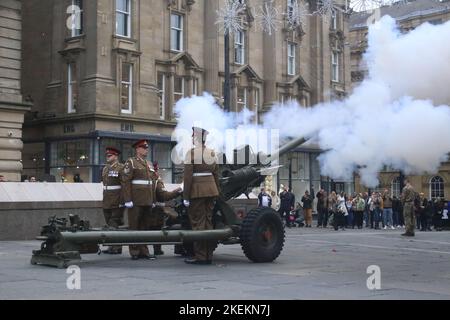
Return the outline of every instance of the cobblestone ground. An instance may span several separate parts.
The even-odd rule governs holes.
[[[213,265],[207,266],[186,265],[181,258],[173,255],[173,246],[162,246],[166,254],[154,261],[133,261],[129,258],[127,250],[120,256],[100,255],[83,255],[84,262],[79,265],[81,269],[81,290],[67,290],[66,281],[69,276],[64,269],[30,265],[31,251],[40,247],[39,241],[0,241],[0,299],[438,299],[450,299],[450,232],[418,232],[414,239],[401,237],[402,230],[354,230],[336,231],[329,229],[315,229],[293,228],[286,230],[286,242],[283,252],[274,263],[259,264],[251,263],[244,255],[239,245],[219,246],[215,253]],[[367,289],[367,268],[371,265],[379,265],[381,273],[381,290],[371,290]]]

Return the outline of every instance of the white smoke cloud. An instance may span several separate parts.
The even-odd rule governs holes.
[[[423,24],[416,29],[404,35],[399,34],[395,20],[387,15],[380,21],[369,29],[369,48],[365,57],[370,65],[370,73],[372,78],[388,86],[393,100],[406,96],[411,96],[417,99],[430,99],[436,104],[450,104],[450,22],[440,25]]]
[[[278,147],[279,137],[270,132],[264,133],[261,127],[254,123],[254,112],[244,108],[240,113],[227,113],[217,104],[214,97],[206,92],[202,96],[193,96],[181,99],[177,103],[175,107],[175,111],[178,121],[176,129],[173,134],[174,139],[178,142],[175,150],[172,154],[172,160],[176,163],[180,163],[186,153],[192,146],[192,140],[191,135],[193,126],[204,128],[210,132],[207,138],[206,145],[214,149],[225,153],[228,159],[232,159],[233,149],[249,144],[254,152],[261,151],[268,153],[271,146]]]
[[[334,101],[318,105],[312,108],[304,108],[292,101],[286,104],[275,105],[263,118],[264,128],[279,129],[282,137],[306,137],[313,138],[325,152],[319,158],[322,174],[337,179],[349,179],[355,171],[359,173],[364,184],[370,188],[378,185],[378,172],[386,165],[396,170],[402,170],[407,174],[429,172],[435,172],[441,162],[446,160],[450,147],[450,43],[450,22],[440,25],[424,24],[404,36],[397,30],[395,20],[386,16],[369,28],[369,47],[365,56],[365,63],[369,69],[369,75],[363,83],[355,89],[349,97],[342,101]],[[201,122],[205,128],[209,130],[214,128],[221,132],[229,128],[252,126],[248,124],[251,117],[247,111],[238,115],[225,113],[216,105],[213,97],[206,95],[179,100],[176,109],[180,116],[177,128],[189,129],[196,122]],[[221,145],[225,141],[216,141],[216,146]]]
[[[322,173],[336,179],[350,179],[354,171],[359,173],[364,184],[370,187],[378,185],[378,172],[386,165],[396,170],[402,170],[407,174],[429,172],[435,172],[442,161],[447,160],[450,149],[450,73],[450,22],[439,26],[424,24],[408,34],[403,35],[397,30],[395,20],[387,15],[369,29],[369,48],[365,57],[365,63],[369,69],[369,76],[347,99],[338,102],[334,101],[306,109],[293,102],[286,106],[277,105],[263,118],[266,126],[284,128],[279,132],[294,136],[316,137],[321,148],[327,150],[319,157]],[[287,113],[289,117],[279,116]]]

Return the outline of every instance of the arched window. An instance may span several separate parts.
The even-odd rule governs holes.
[[[392,197],[396,196],[394,197],[400,198],[401,193],[400,178],[401,177],[397,177],[392,180],[391,185]]]
[[[439,198],[444,198],[444,181],[442,177],[438,176],[434,176],[430,181],[430,198],[434,200],[434,199]]]

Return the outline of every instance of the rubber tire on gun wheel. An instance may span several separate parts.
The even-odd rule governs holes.
[[[240,234],[241,246],[247,258],[252,261],[257,263],[264,262],[273,262],[279,255],[283,248],[285,237],[284,228],[280,217],[274,209],[266,207],[257,207],[248,212],[242,223]]]

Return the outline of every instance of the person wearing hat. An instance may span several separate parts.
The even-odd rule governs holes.
[[[192,136],[194,147],[187,153],[184,165],[184,183],[183,200],[184,204],[187,208],[189,218],[193,230],[209,230],[213,229],[212,218],[212,212],[214,205],[215,198],[219,195],[218,167],[215,152],[205,146],[206,137],[209,131],[196,127],[192,127],[193,132]],[[211,264],[214,244],[209,241],[198,241],[194,243],[194,257],[186,259],[185,262],[191,264]]]
[[[178,188],[171,192],[167,192],[164,188],[150,162],[146,160],[149,150],[149,146],[147,140],[140,140],[133,144],[135,150],[135,156],[128,159],[125,164],[122,177],[123,183],[123,194],[125,205],[128,209],[129,230],[149,230],[154,229],[157,225],[158,215],[153,210],[157,201],[167,201],[178,196],[182,188]],[[147,245],[130,245],[129,249],[132,260],[143,259],[155,259],[156,255],[150,255]]]
[[[117,228],[123,224],[123,217],[124,211],[122,199],[122,188],[121,173],[124,166],[117,160],[121,152],[117,149],[113,147],[108,147],[106,150],[106,164],[102,171],[103,193],[103,211],[106,223],[110,227]],[[103,253],[116,254],[122,254],[122,246],[109,246],[108,249],[104,250]]]

